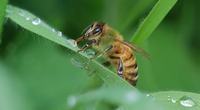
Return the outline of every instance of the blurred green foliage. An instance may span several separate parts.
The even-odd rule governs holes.
[[[74,57],[74,52],[57,45],[23,29],[9,20],[4,23],[2,36],[3,38],[0,47],[0,102],[4,102],[0,108],[3,110],[42,110],[46,109],[51,110],[63,110],[67,108],[67,97],[76,94],[80,94],[84,91],[88,91],[95,84],[91,84],[91,79],[83,70],[71,64],[71,58]],[[154,92],[171,90],[182,91],[188,91],[196,93],[200,93],[199,78],[200,80],[200,50],[199,52],[200,44],[200,29],[198,20],[200,16],[198,13],[199,7],[199,0],[193,0],[189,1],[183,0],[178,2],[171,12],[157,29],[145,43],[140,45],[142,47],[146,49],[151,56],[151,61],[146,60],[139,55],[138,58],[140,76],[137,87],[141,91],[148,93],[149,92]],[[97,20],[106,22],[118,30],[129,40],[132,35],[139,24],[153,6],[156,0],[151,2],[143,7],[141,12],[134,15],[131,15],[129,11],[138,6],[140,0],[117,0],[114,3],[113,0],[40,0],[36,0],[22,1],[10,0],[9,3],[32,12],[47,22],[52,26],[60,30],[65,34],[75,39],[79,36],[84,28],[92,22]],[[122,27],[125,19],[130,23],[124,25],[126,28]],[[128,18],[134,16],[133,21],[128,21]],[[141,0],[145,5],[147,0]],[[97,81],[92,81],[94,83]]]

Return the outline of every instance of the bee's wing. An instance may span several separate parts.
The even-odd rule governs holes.
[[[150,56],[146,51],[132,43],[124,42],[125,41],[121,42],[126,45],[132,49],[136,52],[139,53],[148,59],[150,59]]]

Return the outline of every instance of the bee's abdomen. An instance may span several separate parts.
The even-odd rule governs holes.
[[[123,64],[123,70],[122,77],[126,80],[131,84],[135,86],[138,78],[138,69],[135,56],[134,56],[133,52],[130,48],[125,46],[120,46],[122,47],[120,50],[120,47],[117,47],[117,49],[114,49],[109,55],[108,53],[108,57],[113,65],[116,67],[116,71],[117,69],[119,64],[119,60],[121,59]]]
[[[126,80],[133,85],[137,85],[136,84],[138,77],[138,67],[136,62],[136,58],[134,57],[129,58],[131,59],[124,60],[124,70],[123,75]]]

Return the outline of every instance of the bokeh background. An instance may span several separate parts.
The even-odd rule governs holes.
[[[75,57],[73,52],[25,30],[9,20],[5,20],[3,35],[3,40],[0,46],[0,108],[3,110],[66,110],[66,98],[72,94],[79,94],[90,85],[91,78],[87,73],[71,63],[71,58]],[[150,54],[151,58],[150,61],[138,55],[138,61],[140,76],[137,87],[140,90],[147,93],[152,92],[172,90],[183,91],[189,91],[197,93],[200,93],[200,29],[199,0],[180,0],[156,30],[140,47],[144,48]],[[150,0],[141,4],[140,0],[56,0],[10,0],[10,4],[17,6],[30,11],[45,21],[52,26],[62,31],[67,36],[74,39],[78,37],[86,26],[95,21],[104,21],[122,33],[127,41],[128,41],[133,34],[135,30],[151,9],[157,0]],[[125,21],[130,18],[132,19],[127,25]],[[132,11],[135,6],[137,10]],[[141,6],[145,7],[137,7]]]

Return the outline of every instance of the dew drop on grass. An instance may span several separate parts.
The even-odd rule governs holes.
[[[24,18],[28,21],[32,18],[29,17]]]
[[[52,32],[56,32],[57,31],[53,28],[52,27]]]
[[[148,97],[152,96],[150,94],[146,94],[147,98]]]
[[[179,100],[181,105],[185,107],[191,107],[195,106],[195,103],[193,99],[187,96],[184,96],[179,99],[181,100]]]
[[[151,94],[146,94],[146,97],[151,98],[149,99],[155,100],[155,96],[154,98]]]
[[[62,37],[63,35],[61,31],[57,31],[56,29],[52,28],[51,30],[52,32],[57,34],[57,36]]]
[[[39,25],[41,23],[41,19],[39,18],[35,18],[32,20],[32,24],[35,25]]]
[[[167,96],[167,100],[173,103],[174,103],[178,102],[173,98],[171,96]]]
[[[95,56],[95,51],[92,50],[92,49],[88,49],[85,51],[87,55],[91,58]]]
[[[61,31],[57,31],[57,35],[60,37],[62,37],[62,32]]]
[[[71,108],[75,106],[77,102],[77,98],[74,96],[69,96],[67,100],[67,103],[68,107],[72,107]]]
[[[68,39],[68,41],[67,39],[68,43],[74,47],[77,47],[77,45],[76,41],[72,39]]]
[[[174,99],[172,98],[171,98],[171,102],[174,103],[178,102]]]

